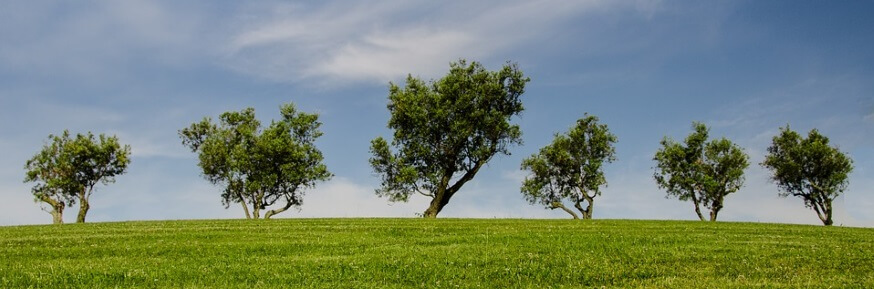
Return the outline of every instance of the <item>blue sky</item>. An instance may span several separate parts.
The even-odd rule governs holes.
[[[176,131],[201,118],[253,106],[263,121],[278,117],[278,105],[291,101],[305,111],[321,113],[324,135],[318,143],[335,178],[307,192],[302,210],[283,213],[280,217],[412,217],[423,211],[428,200],[416,197],[408,203],[390,203],[372,193],[378,182],[367,163],[369,141],[377,136],[388,136],[387,83],[401,81],[409,73],[429,80],[444,75],[450,62],[464,57],[496,70],[506,61],[515,61],[531,80],[522,99],[527,110],[514,121],[522,126],[525,145],[513,148],[512,155],[497,157],[448,204],[441,217],[567,218],[565,213],[527,204],[518,191],[525,173],[518,170],[521,159],[535,152],[586,112],[599,116],[618,137],[618,161],[605,168],[609,185],[596,200],[594,218],[653,219],[695,219],[691,204],[665,198],[652,179],[652,157],[662,137],[685,138],[693,120],[707,123],[713,137],[727,137],[744,147],[751,159],[744,188],[728,197],[719,220],[818,224],[820,220],[797,199],[777,197],[777,187],[768,181],[768,173],[758,165],[773,135],[787,123],[800,132],[816,127],[856,161],[847,192],[836,201],[835,224],[874,227],[874,42],[873,3],[862,1],[591,1],[381,1],[355,2],[215,1],[0,1],[0,152],[0,225],[49,223],[52,218],[33,201],[29,184],[23,184],[25,161],[38,151],[48,135],[65,130],[113,134],[132,146],[133,160],[128,172],[109,186],[100,187],[92,198],[91,221],[161,219],[242,218],[240,207],[223,208],[218,189],[200,178],[195,156],[182,146]],[[75,209],[70,209],[65,220],[74,221]]]

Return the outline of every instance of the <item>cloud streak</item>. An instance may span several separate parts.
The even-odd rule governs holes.
[[[515,1],[463,3],[455,2],[437,6],[426,2],[390,1],[379,1],[355,5],[341,5],[331,4],[315,7],[306,7],[298,5],[277,5],[270,8],[275,13],[263,20],[251,20],[255,17],[242,17],[243,29],[234,36],[226,47],[226,54],[232,69],[273,80],[294,82],[315,79],[358,82],[365,81],[385,82],[398,79],[411,72],[424,77],[433,77],[451,61],[461,58],[469,58],[491,60],[497,54],[503,54],[516,45],[526,41],[535,41],[538,36],[545,33],[554,33],[558,25],[569,18],[583,15],[589,11],[617,5],[612,1]],[[647,1],[639,1],[647,5],[638,5],[648,12],[652,5]]]

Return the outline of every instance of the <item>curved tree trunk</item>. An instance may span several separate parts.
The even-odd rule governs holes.
[[[822,221],[825,226],[831,226],[833,223],[832,216],[832,212],[831,199],[826,198],[822,199],[815,199],[809,196],[804,198],[810,201],[812,207],[821,221]]]
[[[458,190],[454,190],[450,188],[437,193],[430,203],[429,207],[423,212],[423,217],[428,218],[436,218],[437,216],[448,203],[450,199],[454,194]]]
[[[53,224],[63,224],[63,214],[64,206],[62,205],[59,207],[54,207],[52,211],[50,212],[53,218]]]
[[[440,185],[438,191],[434,195],[427,209],[423,213],[423,218],[436,218],[439,213],[446,204],[448,204],[448,200],[451,196],[450,189],[448,186],[452,173],[453,172],[449,171],[441,178]]]
[[[822,214],[820,217],[821,220],[825,226],[831,226],[833,225],[832,214],[832,200],[827,198],[824,202],[823,206],[824,216]]]
[[[460,190],[463,185],[474,177],[485,161],[481,160],[476,162],[472,168],[464,173],[453,185],[449,186],[452,177],[455,172],[455,168],[451,167],[445,171],[438,187],[439,189],[434,195],[428,209],[424,210],[423,217],[426,218],[436,218],[440,211],[446,206],[453,195]]]
[[[53,220],[53,224],[63,224],[63,212],[65,208],[64,202],[56,200],[44,195],[40,195],[39,198],[42,201],[50,205],[52,210],[48,212],[52,215]]]
[[[696,194],[693,189],[693,191],[691,193],[691,197],[693,201],[695,210],[695,212],[701,221],[706,221],[706,220],[702,213],[701,213],[699,201]]]
[[[273,216],[280,213],[287,211],[290,207],[294,205],[294,204],[291,200],[287,199],[286,198],[286,203],[283,207],[269,211],[265,214],[264,219],[269,219]]]
[[[242,206],[245,213],[246,219],[251,219],[252,217],[250,213],[247,205],[241,193],[237,192],[238,197],[240,198],[240,202]]]
[[[571,210],[566,207],[560,202],[554,202],[551,204],[551,208],[554,209],[561,209],[571,215],[574,220],[579,219],[579,216]]]
[[[442,194],[438,194],[440,195],[435,196],[430,203],[429,207],[424,211],[423,216],[425,218],[436,218],[439,213],[448,202],[448,198],[447,198]]]

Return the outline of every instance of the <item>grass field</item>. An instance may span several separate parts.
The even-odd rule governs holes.
[[[874,233],[872,229],[769,224],[607,220],[584,221],[559,220],[421,219],[283,219],[264,221],[227,220],[102,223],[47,226],[0,227],[0,288],[274,288],[291,287],[314,288],[589,288],[593,287],[706,288],[874,288]]]

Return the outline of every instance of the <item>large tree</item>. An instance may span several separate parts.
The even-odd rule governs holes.
[[[614,144],[617,140],[616,136],[609,132],[606,124],[599,124],[596,116],[587,115],[577,121],[576,125],[565,134],[556,134],[552,143],[540,149],[540,151],[523,160],[520,168],[532,172],[524,180],[521,188],[521,192],[530,204],[541,204],[550,209],[562,209],[575,219],[579,219],[578,215],[563,204],[564,200],[569,200],[581,214],[583,219],[592,219],[594,198],[602,193],[599,187],[608,185],[602,169],[604,164],[615,161],[615,151]],[[584,209],[583,203],[587,204]]]
[[[407,201],[412,194],[417,193],[432,199],[429,206],[422,215],[428,218],[435,218],[465,183],[471,180],[483,166],[496,154],[509,155],[508,147],[522,143],[519,125],[511,124],[511,118],[521,113],[523,108],[520,98],[528,80],[515,64],[508,63],[497,71],[488,71],[479,63],[461,60],[450,64],[450,72],[441,79],[427,83],[419,78],[408,76],[404,88],[390,82],[388,111],[392,114],[387,126],[395,131],[391,145],[380,136],[371,142],[371,164],[376,173],[381,176],[382,184],[375,193],[392,201]]]
[[[66,129],[61,136],[49,135],[50,143],[45,144],[42,150],[26,163],[26,175],[25,182],[37,182],[32,191],[36,200],[47,203],[50,207],[54,223],[63,223],[63,208],[79,201],[79,210],[76,222],[83,223],[90,208],[90,197],[99,183],[108,184],[114,182],[116,176],[125,173],[126,169],[130,162],[130,146],[126,145],[122,146],[115,136],[108,137],[102,134],[96,138],[90,131],[86,134],[77,134],[73,139]]]
[[[832,201],[840,195],[846,188],[848,184],[848,176],[853,169],[852,160],[837,148],[830,146],[828,138],[822,135],[815,129],[809,132],[807,138],[803,138],[796,132],[791,130],[788,125],[780,130],[780,134],[774,137],[765,159],[760,165],[772,171],[772,179],[782,191],[778,193],[781,197],[794,196],[802,198],[806,206],[813,209],[824,225],[829,226],[833,224],[832,215],[833,211]]]
[[[325,181],[333,177],[323,163],[323,155],[315,146],[315,140],[322,135],[318,115],[298,112],[292,103],[279,106],[282,118],[263,128],[257,119],[253,108],[248,108],[238,112],[228,112],[221,114],[217,125],[208,117],[179,131],[183,144],[199,154],[199,165],[205,178],[214,184],[223,186],[222,203],[228,208],[232,202],[241,204],[247,219],[260,219],[262,211],[275,204],[279,206],[266,212],[262,218],[268,219],[293,207],[301,207],[305,189],[314,187],[317,181]]]
[[[748,166],[748,157],[741,148],[725,138],[718,139],[707,142],[709,131],[704,124],[695,122],[692,126],[693,131],[685,140],[684,144],[678,143],[667,137],[660,142],[662,146],[656,153],[654,159],[657,163],[656,170],[654,177],[659,187],[667,190],[668,196],[673,196],[684,201],[691,200],[694,205],[695,211],[700,220],[706,220],[700,209],[701,205],[710,210],[709,221],[716,221],[718,213],[724,207],[724,200],[726,196],[740,189],[744,181],[744,171]]]

